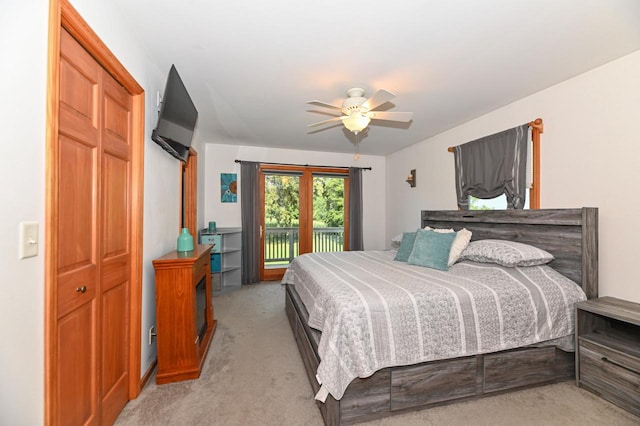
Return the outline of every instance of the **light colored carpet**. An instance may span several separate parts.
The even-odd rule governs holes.
[[[313,398],[313,394],[284,311],[284,289],[277,283],[264,283],[259,285],[247,286],[235,292],[213,298],[214,312],[218,324],[201,377],[195,380],[157,386],[152,378],[139,397],[127,405],[115,425],[323,425],[322,418]],[[515,425],[524,426],[555,425],[606,426],[640,425],[640,419],[584,390],[576,387],[572,381],[487,398],[419,411],[366,423],[368,425],[427,425],[431,426],[474,425]]]

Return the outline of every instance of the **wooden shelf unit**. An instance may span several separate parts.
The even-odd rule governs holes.
[[[154,260],[156,295],[156,323],[158,358],[158,370],[155,383],[161,384],[198,378],[218,321],[214,320],[211,292],[210,257],[211,245],[196,245],[193,251],[185,252],[174,251]],[[199,316],[197,294],[197,287],[204,284],[204,301],[200,301],[204,308],[204,318],[207,325],[200,330],[197,323]]]
[[[611,297],[603,297],[576,304],[576,384],[640,417],[640,304]]]

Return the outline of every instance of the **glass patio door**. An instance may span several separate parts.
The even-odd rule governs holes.
[[[331,169],[297,166],[285,166],[263,165],[261,169],[261,196],[262,212],[261,239],[261,280],[275,280],[280,279],[291,261],[300,254],[318,251],[341,251],[349,249],[345,231],[349,227],[344,213],[348,210],[346,192],[348,175],[344,169]]]
[[[263,210],[261,231],[262,247],[262,275],[264,280],[271,280],[276,279],[283,274],[290,261],[300,253],[300,226],[301,212],[300,193],[302,174],[298,173],[282,171],[263,171],[262,187]]]

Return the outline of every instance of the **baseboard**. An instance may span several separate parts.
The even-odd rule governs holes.
[[[140,391],[142,391],[152,376],[157,366],[157,358],[156,356],[145,373],[142,377],[140,383]]]

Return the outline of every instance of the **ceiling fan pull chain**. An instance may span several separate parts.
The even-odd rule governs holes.
[[[359,136],[360,135],[356,134],[356,142],[355,140],[356,150],[355,158],[356,162],[360,157],[359,146]]]

